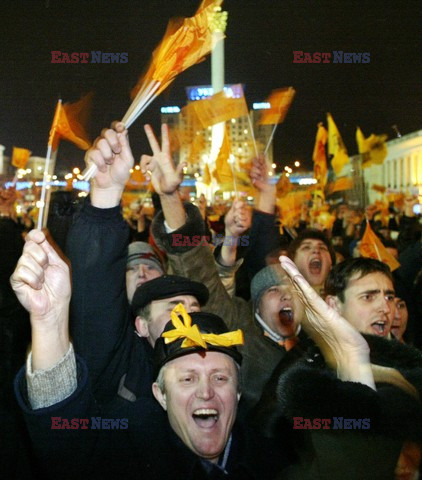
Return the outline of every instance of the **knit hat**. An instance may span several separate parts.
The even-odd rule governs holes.
[[[240,367],[242,360],[242,356],[234,345],[242,345],[244,341],[242,331],[238,330],[230,332],[222,319],[216,315],[209,313],[201,312],[187,313],[182,304],[180,304],[173,309],[171,316],[172,320],[167,323],[162,334],[156,341],[154,351],[154,367],[157,375],[163,365],[176,358],[193,353],[199,352],[214,351],[227,354],[233,358]]]
[[[141,264],[145,264],[150,266],[158,270],[163,274],[164,272],[163,266],[158,256],[150,244],[140,241],[135,241],[137,242],[130,243],[128,248],[127,267],[125,268],[129,269],[137,265]]]
[[[281,284],[286,279],[286,274],[279,264],[273,264],[268,266],[261,269],[253,278],[251,284],[251,297],[255,306],[257,306],[262,295],[266,290],[273,286]]]
[[[153,301],[183,295],[191,295],[195,297],[201,306],[205,304],[208,300],[209,294],[207,287],[201,283],[190,280],[184,277],[173,275],[164,275],[146,282],[139,286],[135,291],[131,305],[134,315],[136,315],[138,310],[144,307]]]

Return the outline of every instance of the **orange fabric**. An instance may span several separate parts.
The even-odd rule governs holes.
[[[228,161],[230,157],[231,151],[231,147],[229,138],[228,133],[226,127],[224,134],[223,140],[218,156],[216,160],[216,168],[214,172],[214,176],[219,184],[233,184],[233,171]]]
[[[170,20],[163,38],[152,54],[152,60],[145,74],[141,77],[136,86],[132,89],[131,98],[133,99],[149,85],[153,82],[162,82],[155,95],[158,95],[174,80],[177,75],[191,66],[203,60],[206,55],[210,53],[214,45],[214,40],[209,25],[209,15],[213,12],[215,7],[219,6],[223,0],[209,0],[201,3],[201,4],[194,17],[182,19],[178,18]]]
[[[23,148],[13,147],[13,150],[11,164],[17,168],[24,169],[26,166],[29,158],[32,152],[30,150]]]
[[[337,177],[340,175],[343,167],[349,163],[349,159],[348,154],[346,148],[339,131],[330,113],[327,113],[328,135],[328,151],[332,156],[331,161],[331,165]]]
[[[314,164],[314,176],[323,188],[326,184],[327,180],[328,167],[327,169],[327,161],[325,147],[328,137],[328,132],[324,127],[322,123],[319,123],[312,157]]]
[[[376,259],[388,265],[391,271],[393,271],[398,268],[400,264],[387,250],[384,246],[381,241],[373,231],[369,223],[370,222],[366,222],[366,227],[365,232],[362,238],[359,246],[359,250],[362,256],[371,258]]]
[[[91,92],[76,103],[62,105],[60,99],[57,105],[50,133],[48,145],[52,146],[53,151],[57,149],[59,142],[61,138],[65,139],[73,143],[78,147],[86,151],[91,145],[83,125],[86,121],[88,116],[92,97]]]
[[[259,124],[264,125],[273,124],[271,125],[282,123],[284,120],[290,107],[296,93],[295,89],[292,87],[287,87],[289,88],[284,88],[273,90],[270,95],[266,101],[272,106],[269,109],[263,110]]]
[[[209,126],[229,120],[232,118],[236,118],[248,115],[248,110],[244,95],[236,98],[229,96],[226,91],[221,91],[206,99],[196,101],[189,104],[194,110],[197,118],[204,129]],[[242,88],[238,85],[236,89]]]
[[[299,340],[297,336],[293,337],[292,337],[278,341],[277,344],[283,347],[284,347],[287,352],[293,348],[298,344]],[[264,336],[270,337],[268,333],[264,331]]]
[[[352,178],[346,177],[341,177],[339,178],[333,182],[329,183],[328,188],[328,192],[331,194],[338,191],[341,191],[353,189],[354,185],[354,182]]]

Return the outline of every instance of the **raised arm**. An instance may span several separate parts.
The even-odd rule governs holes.
[[[167,125],[163,124],[161,128],[162,143],[161,148],[150,125],[145,125],[145,130],[153,155],[142,155],[141,160],[141,168],[144,174],[149,175],[156,193],[159,194],[163,211],[164,217],[169,228],[175,230],[184,225],[186,221],[185,211],[179,195],[178,190],[183,178],[183,168],[187,165],[182,162],[176,168],[172,159],[170,149],[169,130]]]
[[[134,160],[129,143],[127,129],[126,131],[122,122],[114,122],[111,129],[105,129],[101,132],[101,136],[96,139],[92,148],[88,150],[85,158],[86,164],[93,163],[97,166],[98,170],[91,184],[91,202],[93,206],[100,208],[111,208],[120,204],[121,197],[127,181],[130,175],[130,170],[134,164]]]
[[[54,249],[41,230],[33,230],[27,235],[23,252],[11,277],[11,284],[20,302],[30,314],[32,337],[32,364],[33,370],[48,369],[57,363],[67,352],[70,346],[69,339],[68,324],[69,304],[71,292],[69,268],[67,264]]]
[[[86,155],[86,161],[97,165],[98,170],[91,184],[90,196],[73,223],[67,238],[66,252],[72,264],[73,276],[73,291],[71,305],[71,318],[70,329],[76,353],[82,356],[87,363],[95,396],[100,403],[115,395],[122,375],[125,371],[125,363],[128,356],[126,337],[130,332],[130,321],[125,279],[129,228],[121,214],[120,203],[122,193],[134,162],[126,131],[122,123],[116,122],[111,129],[104,129]]]
[[[342,317],[319,297],[298,270],[295,264],[288,257],[280,256],[281,265],[291,279],[305,307],[306,319],[301,322],[306,331],[319,346],[328,365],[337,371],[337,375],[340,380],[358,382],[366,385],[375,390],[375,383],[369,357],[369,346],[361,335]]]

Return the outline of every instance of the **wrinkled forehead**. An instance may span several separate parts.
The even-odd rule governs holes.
[[[195,352],[180,356],[168,362],[164,366],[170,377],[179,371],[181,373],[186,372],[199,373],[203,372],[209,374],[220,372],[232,375],[236,373],[237,369],[234,359],[230,356],[224,353],[216,351],[203,351]]]

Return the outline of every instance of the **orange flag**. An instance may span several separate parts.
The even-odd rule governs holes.
[[[326,155],[325,146],[327,142],[328,137],[328,133],[321,121],[318,125],[318,128],[316,136],[315,144],[312,157],[314,164],[314,176],[323,187],[326,185],[328,172]]]
[[[289,177],[287,177],[283,172],[280,176],[278,181],[276,185],[277,198],[280,198],[288,194],[293,188],[293,186],[290,181]]]
[[[192,164],[195,164],[201,161],[201,156],[205,149],[205,141],[204,136],[202,132],[198,132],[194,137],[193,141],[191,142],[189,155],[188,162]]]
[[[220,185],[229,184],[233,184],[233,171],[229,162],[230,155],[231,151],[231,147],[229,138],[228,133],[226,127],[224,134],[223,140],[218,156],[216,160],[216,168],[213,174],[215,178]]]
[[[151,83],[160,82],[159,88],[155,91],[155,96],[160,93],[174,80],[177,75],[191,66],[203,60],[205,56],[211,52],[215,42],[210,27],[210,21],[215,8],[220,6],[223,0],[207,0],[202,2],[194,16],[190,18],[179,18],[170,20],[163,38],[153,53],[151,63],[147,71],[132,90],[131,95],[132,100],[141,92],[146,92],[148,87]]]
[[[342,191],[349,190],[353,189],[354,185],[354,182],[352,178],[346,177],[341,177],[332,182],[331,181],[328,185],[328,193],[331,194],[338,191]]]
[[[24,169],[32,152],[30,150],[23,148],[13,147],[13,150],[11,163],[14,167],[22,169]]]
[[[83,125],[86,121],[88,117],[92,98],[92,92],[77,102],[71,104],[69,103],[62,105],[61,100],[58,101],[49,138],[48,145],[51,146],[53,151],[57,149],[59,142],[61,138],[73,143],[78,147],[86,151],[91,145]]]
[[[331,114],[327,112],[328,136],[328,153],[332,156],[331,161],[331,165],[334,171],[336,176],[340,176],[343,167],[349,163],[349,159],[348,154],[346,148],[339,131],[335,123]]]
[[[310,191],[292,191],[283,197],[276,200],[276,203],[281,213],[281,220],[283,224],[288,227],[293,227],[300,217],[300,213],[302,204],[309,200],[311,197]]]
[[[189,104],[189,110],[193,109],[203,129],[207,128],[209,126],[229,120],[233,118],[237,118],[248,115],[248,110],[241,84],[235,85],[229,90],[224,90],[215,94],[211,97],[206,99],[195,101]]]
[[[268,109],[263,110],[261,118],[259,122],[260,125],[265,125],[270,124],[275,125],[283,122],[285,118],[296,93],[295,89],[292,87],[283,88],[274,90],[272,92],[267,100],[267,101],[272,106]]]
[[[211,176],[208,164],[206,162],[205,164],[203,174],[203,178],[202,182],[206,185],[210,185],[211,183]]]
[[[366,228],[364,234],[362,238],[359,246],[359,250],[362,256],[371,258],[376,259],[388,265],[391,271],[393,271],[399,267],[400,267],[400,263],[389,253],[378,237],[373,231],[369,223],[370,222],[366,222]]]

